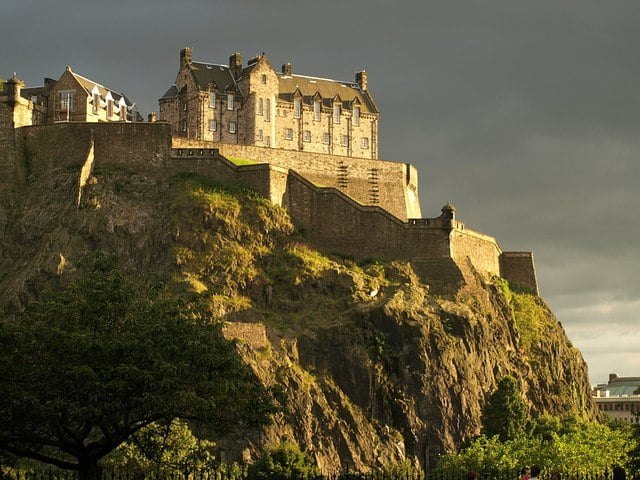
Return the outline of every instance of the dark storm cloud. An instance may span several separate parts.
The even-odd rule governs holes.
[[[496,236],[505,249],[534,249],[542,291],[591,365],[592,380],[602,381],[605,371],[615,369],[617,360],[594,347],[599,344],[615,350],[615,341],[637,325],[640,288],[635,279],[640,250],[640,201],[638,160],[640,121],[640,41],[640,1],[604,2],[600,0],[540,0],[535,2],[453,0],[396,2],[377,0],[287,1],[283,0],[183,1],[120,0],[111,2],[8,0],[2,7],[3,54],[0,58],[0,77],[16,72],[31,84],[40,84],[44,76],[58,77],[68,63],[80,73],[128,94],[145,114],[157,109],[157,100],[172,83],[177,72],[179,49],[188,44],[194,48],[194,59],[222,63],[236,50],[248,57],[266,51],[275,68],[290,60],[295,72],[351,80],[355,71],[367,68],[370,87],[382,112],[380,143],[381,157],[415,164],[420,170],[420,189],[424,216],[436,216],[445,201],[452,200],[468,226]],[[640,356],[629,351],[627,364],[640,367]],[[598,327],[608,325],[606,336]]]

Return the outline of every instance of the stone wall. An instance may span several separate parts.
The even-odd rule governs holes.
[[[466,229],[463,224],[458,223],[459,226],[450,233],[451,253],[453,259],[460,262],[468,258],[477,270],[493,275],[500,275],[500,258],[501,250],[494,238]]]
[[[418,193],[417,170],[409,164],[306,152],[302,154],[298,151],[211,142],[201,142],[180,138],[173,138],[173,148],[217,148],[222,156],[248,159],[263,163],[267,163],[294,170],[318,186],[337,188],[363,205],[380,206],[401,220],[405,221],[410,218],[420,218],[421,214]]]
[[[500,276],[510,282],[527,288],[538,294],[538,288],[535,268],[533,256],[532,252],[503,252],[500,258]]]
[[[259,323],[245,323],[225,322],[222,327],[222,332],[224,337],[230,340],[238,340],[247,344],[254,349],[259,350],[267,348],[270,344],[267,337],[265,324]]]
[[[6,190],[14,181],[17,174],[16,169],[14,142],[14,131],[12,127],[12,112],[8,105],[4,102],[0,101],[0,193]]]

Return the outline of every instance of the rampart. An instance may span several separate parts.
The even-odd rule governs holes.
[[[309,152],[214,142],[206,142],[175,137],[172,144],[174,149],[181,150],[216,148],[222,156],[246,159],[278,166],[296,171],[318,186],[335,187],[364,205],[379,206],[405,222],[409,218],[420,218],[421,214],[418,193],[418,171],[410,164]]]
[[[13,181],[22,182],[30,176],[45,175],[54,168],[86,168],[88,154],[96,166],[117,166],[122,169],[161,178],[180,172],[196,172],[222,181],[235,180],[246,184],[289,211],[295,223],[304,229],[305,237],[313,244],[328,251],[358,258],[371,257],[412,261],[422,277],[440,290],[462,283],[471,266],[483,274],[498,275],[537,291],[532,254],[525,252],[502,252],[494,238],[466,229],[464,224],[456,220],[454,207],[446,205],[440,217],[429,219],[401,219],[380,206],[363,204],[346,189],[319,184],[320,179],[328,180],[336,160],[327,155],[286,151],[288,160],[280,160],[284,165],[266,163],[245,165],[236,165],[223,156],[218,148],[206,148],[201,144],[196,148],[172,148],[172,140],[168,123],[63,123],[17,128],[14,136],[0,137],[3,149],[14,151],[4,172],[27,172],[24,176],[16,175]],[[396,188],[396,201],[406,194],[405,188],[418,182],[411,179],[413,167],[383,162],[349,158],[351,162],[362,162],[360,173],[364,173],[371,163],[382,163],[382,171],[388,167],[391,180],[378,183],[390,189]],[[262,152],[273,152],[268,161],[276,161],[279,150],[232,146],[224,146],[226,156],[257,159]],[[295,165],[317,171],[315,181],[295,169]],[[326,160],[328,167],[313,166],[314,161]],[[386,198],[395,198],[391,192]]]

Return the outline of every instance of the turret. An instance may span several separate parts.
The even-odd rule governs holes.
[[[13,76],[5,82],[5,88],[7,92],[8,98],[8,102],[11,107],[15,106],[18,102],[20,98],[21,94],[21,89],[26,85],[23,81],[17,77],[15,71]]]
[[[286,76],[291,76],[292,74],[292,67],[291,63],[287,63],[282,65],[282,74]]]

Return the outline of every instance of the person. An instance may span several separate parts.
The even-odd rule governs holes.
[[[529,467],[523,467],[520,472],[520,475],[519,480],[529,480],[531,476],[531,472]]]
[[[539,480],[538,478],[540,474],[541,470],[539,466],[534,464],[534,465],[531,466],[530,471],[530,480]]]

